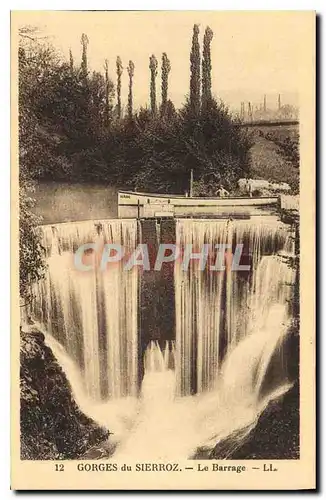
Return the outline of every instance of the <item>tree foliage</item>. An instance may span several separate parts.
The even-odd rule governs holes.
[[[86,81],[88,73],[87,54],[87,49],[89,42],[87,35],[84,32],[81,37],[82,51],[81,71],[82,78]]]
[[[211,72],[212,68],[211,63],[211,49],[210,45],[213,38],[213,31],[207,25],[205,32],[203,40],[203,47],[202,70],[202,108],[205,110],[209,105],[211,101],[212,97],[212,89]]]
[[[156,98],[156,81],[158,65],[158,61],[153,53],[150,57],[149,70],[150,68],[150,94],[151,110],[153,114],[156,114],[157,109]]]
[[[20,295],[24,305],[32,300],[32,284],[36,282],[43,277],[45,268],[44,253],[44,249],[41,242],[41,237],[37,227],[41,220],[33,214],[32,209],[34,201],[30,194],[32,191],[32,185],[26,179],[21,179],[20,183],[19,210],[19,252],[20,286]]]
[[[200,56],[199,33],[199,26],[195,24],[193,28],[192,46],[190,56],[190,105],[192,110],[194,114],[198,114],[200,110]]]
[[[108,126],[113,119],[114,86],[110,78],[87,68],[86,39],[83,37],[82,56],[81,64],[72,63],[72,56],[69,62],[60,60],[52,47],[42,43],[32,43],[26,46],[22,45],[19,50],[19,106],[20,172],[31,179],[52,179],[69,180],[86,177],[91,180],[98,175],[92,171],[94,164],[101,164],[101,168],[105,167],[105,160],[100,152],[106,140]]]
[[[121,186],[161,192],[182,193],[189,189],[189,176],[192,169],[199,194],[211,194],[220,181],[231,190],[238,178],[246,175],[249,163],[250,138],[224,104],[213,98],[211,91],[211,69],[210,46],[213,32],[207,27],[204,38],[202,92],[201,97],[199,27],[194,25],[191,55],[190,98],[181,109],[177,110],[168,98],[168,78],[172,67],[166,53],[162,54],[162,93],[161,114],[157,114],[156,90],[157,60],[153,54],[150,59],[150,81],[151,95],[149,106],[134,110],[133,93],[134,64],[130,59],[127,69],[129,80],[127,115],[123,117],[121,99],[121,78],[123,69],[120,57],[116,57],[117,101],[114,113],[114,86],[110,78],[108,61],[104,66],[104,74],[92,70],[88,65],[87,57],[88,37],[83,34],[80,63],[69,54],[69,61],[61,60],[52,48],[45,43],[33,43],[27,47],[22,45],[19,52],[20,146],[20,173],[36,180],[43,179],[85,182],[104,182]],[[204,97],[206,103],[204,107],[201,102]]]
[[[165,52],[162,54],[161,73],[161,94],[162,98],[161,107],[161,114],[164,118],[167,112],[168,100],[168,82],[169,74],[171,70],[171,66],[170,61],[168,58],[167,54]]]
[[[129,78],[129,84],[128,103],[128,116],[129,120],[132,120],[133,112],[133,81],[135,66],[133,62],[134,61],[129,60],[129,63],[127,69],[128,74]]]
[[[117,115],[118,119],[121,119],[122,110],[121,103],[121,79],[123,71],[122,61],[121,60],[120,56],[117,56],[116,61],[117,84]]]

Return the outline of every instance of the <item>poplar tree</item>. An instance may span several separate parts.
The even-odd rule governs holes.
[[[69,53],[69,64],[71,72],[72,74],[74,66],[74,62],[72,52],[70,48]]]
[[[89,41],[89,40],[86,34],[84,32],[81,37],[82,51],[81,71],[82,75],[83,78],[86,79],[88,74],[87,52],[87,48]]]
[[[166,114],[167,105],[168,89],[168,79],[171,68],[170,62],[168,58],[166,53],[162,54],[161,76],[162,79],[161,86],[162,101],[161,106],[161,112],[163,116]]]
[[[192,45],[190,57],[190,105],[191,109],[195,114],[199,114],[200,110],[200,56],[199,33],[199,27],[196,23],[193,27]]]
[[[128,103],[128,115],[131,120],[133,113],[133,83],[134,71],[135,67],[133,61],[129,60],[129,64],[128,65],[127,70],[129,77],[129,84]]]
[[[105,71],[105,124],[107,128],[108,127],[110,122],[111,106],[110,108],[110,85],[111,83],[109,78],[108,69],[108,61],[106,58],[104,67]]]
[[[123,71],[122,61],[121,60],[120,56],[117,56],[116,63],[117,83],[117,115],[119,120],[121,117],[121,109],[122,111],[121,104],[121,79]]]
[[[209,26],[207,26],[205,32],[203,40],[203,47],[202,70],[202,109],[206,110],[212,98],[212,93],[211,86],[212,88],[211,72],[212,68],[211,63],[211,49],[210,45],[213,38],[213,32]]]
[[[156,80],[157,74],[158,62],[154,54],[150,56],[150,60],[149,67],[151,73],[150,86],[150,94],[151,110],[153,114],[156,114],[157,109],[156,98]]]

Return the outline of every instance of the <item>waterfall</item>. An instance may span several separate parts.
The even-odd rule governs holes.
[[[131,253],[137,245],[137,221],[107,220],[95,222],[88,221],[75,223],[66,223],[42,227],[42,243],[47,253],[47,270],[45,278],[36,285],[34,292],[36,299],[33,303],[31,313],[55,339],[63,345],[69,355],[77,364],[82,374],[87,394],[95,399],[106,398],[119,398],[125,396],[136,396],[138,389],[138,329],[137,320],[138,298],[138,276],[137,267],[124,272],[122,262],[111,264],[106,271],[101,270],[98,264],[98,256],[105,243],[113,243],[122,245],[127,253]],[[95,269],[84,272],[75,268],[73,257],[74,252],[84,243],[95,243],[99,252],[94,251],[88,256],[89,262],[94,263]]]
[[[205,244],[212,248],[217,244],[229,244],[233,247],[226,253],[233,252],[237,244],[242,243],[245,261],[250,263],[250,271],[233,271],[226,261],[225,270],[211,271],[207,265],[204,271],[200,270],[196,260],[192,260],[187,271],[183,270],[180,262],[176,261],[175,270],[176,347],[177,393],[183,395],[212,390],[218,382],[221,363],[231,350],[254,329],[263,329],[271,306],[275,304],[286,305],[290,295],[292,278],[292,271],[284,261],[284,256],[292,252],[292,238],[288,227],[274,219],[263,218],[260,222],[255,224],[247,221],[230,221],[181,219],[177,221],[177,245],[183,248],[190,244],[198,251]]]
[[[293,238],[289,227],[272,217],[264,217],[259,220],[176,219],[176,245],[181,249],[180,258],[174,265],[175,335],[158,336],[159,341],[142,340],[138,322],[140,278],[147,272],[139,273],[137,266],[126,272],[123,261],[115,263],[103,272],[98,265],[98,251],[89,252],[86,257],[88,264],[95,263],[95,271],[83,272],[74,268],[73,253],[84,243],[94,243],[99,251],[106,242],[123,245],[128,256],[135,250],[138,241],[151,242],[161,235],[146,226],[141,238],[136,220],[112,220],[61,224],[42,227],[43,245],[46,251],[48,267],[45,278],[36,285],[30,314],[40,323],[48,344],[66,373],[77,403],[84,412],[114,433],[114,460],[142,459],[165,460],[189,458],[200,448],[211,449],[222,442],[223,458],[231,456],[232,452],[255,426],[260,414],[272,399],[281,395],[290,387],[283,358],[282,344],[287,332],[291,315],[290,306],[294,275],[285,258],[293,254]],[[191,260],[188,269],[184,270],[182,259],[187,245],[192,245],[192,252],[199,252],[206,244],[210,249],[205,268],[201,270],[197,260]],[[250,267],[233,270],[232,265],[238,243],[243,245],[240,264]],[[229,244],[217,269],[210,268],[217,260],[217,253],[214,249],[217,244]],[[148,285],[149,292],[159,294],[154,282],[161,276],[153,270]],[[156,313],[156,330],[162,329],[163,321]],[[139,390],[140,373],[143,379]]]
[[[256,424],[259,417],[270,401],[283,395],[292,385],[285,380],[271,388],[265,396],[259,398],[259,390],[268,365],[277,345],[281,345],[288,328],[288,317],[285,305],[275,304],[270,308],[263,328],[254,327],[253,331],[239,341],[221,363],[220,380],[215,389],[190,396],[177,396],[177,373],[170,369],[167,354],[176,355],[175,349],[167,346],[161,351],[158,343],[151,342],[145,353],[145,369],[138,409],[133,426],[123,436],[112,459],[123,462],[132,460],[161,461],[182,460],[195,456],[197,448],[206,449],[207,455],[218,444],[222,443],[221,458],[229,458],[234,450],[242,443]]]
[[[151,341],[145,352],[144,357],[144,369],[145,373],[158,372],[164,372],[169,369],[174,369],[175,343],[166,341],[163,349],[161,350],[158,342]]]

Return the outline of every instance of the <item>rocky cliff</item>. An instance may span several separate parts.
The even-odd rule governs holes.
[[[21,400],[20,414],[21,428],[21,459],[41,460],[52,459],[75,459],[87,452],[90,448],[106,440],[109,434],[107,430],[100,427],[93,421],[81,412],[73,398],[70,386],[65,374],[58,363],[51,350],[44,342],[44,335],[37,331],[27,332],[21,332],[21,338],[20,359],[21,363],[20,376]]]

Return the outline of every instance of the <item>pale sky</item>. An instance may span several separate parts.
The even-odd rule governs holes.
[[[87,34],[89,39],[88,56],[89,68],[103,71],[104,60],[108,59],[110,76],[116,83],[115,64],[116,56],[120,55],[125,68],[130,58],[135,63],[134,98],[135,107],[149,103],[149,57],[153,52],[160,62],[162,52],[167,52],[172,67],[169,79],[169,97],[177,107],[184,101],[184,97],[189,91],[189,56],[191,45],[193,23],[200,24],[200,41],[207,25],[214,31],[214,37],[211,45],[212,57],[212,88],[215,96],[220,97],[232,107],[238,108],[242,100],[257,103],[262,102],[264,93],[267,94],[267,103],[269,107],[276,107],[278,93],[282,93],[282,103],[298,104],[297,88],[300,71],[300,45],[297,40],[305,36],[305,13],[295,12],[205,12],[201,11],[177,12],[62,12],[50,11],[36,12],[30,11],[14,13],[16,24],[38,26],[56,48],[67,58],[71,48],[75,61],[80,61],[81,53],[80,37],[83,32]],[[127,99],[127,70],[123,72],[122,89],[123,104]],[[158,99],[160,103],[160,70],[157,81]]]

